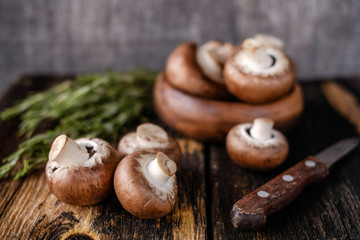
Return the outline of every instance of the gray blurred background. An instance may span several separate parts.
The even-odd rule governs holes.
[[[276,35],[285,41],[285,49],[295,60],[298,66],[298,79],[304,80],[342,76],[360,76],[360,0],[222,0],[113,0],[109,1],[91,0],[62,0],[58,1],[46,0],[0,0],[0,93],[21,75],[32,73],[77,73],[101,71],[110,68],[121,71],[136,68],[143,68],[160,71],[164,66],[167,56],[174,47],[181,42],[190,41],[201,43],[211,39],[227,40],[237,43],[259,32]]]

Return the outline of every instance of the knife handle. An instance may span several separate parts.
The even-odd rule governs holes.
[[[267,217],[283,208],[292,202],[302,191],[307,185],[325,178],[328,174],[329,170],[328,166],[313,156],[310,156],[268,182],[244,197],[234,204],[230,214],[231,221],[235,228],[248,229],[257,229],[262,227],[265,225]]]

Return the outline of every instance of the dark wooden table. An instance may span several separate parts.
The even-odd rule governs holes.
[[[16,181],[7,179],[0,182],[0,239],[212,239],[360,239],[360,154],[359,147],[332,168],[330,176],[324,180],[308,187],[296,200],[287,207],[269,218],[266,227],[258,231],[247,231],[235,229],[231,224],[229,214],[232,205],[239,199],[307,156],[316,153],[339,139],[356,135],[355,127],[331,108],[322,94],[319,82],[302,83],[305,100],[305,111],[294,129],[287,134],[290,145],[290,153],[283,165],[272,171],[264,173],[256,173],[242,169],[232,162],[227,155],[224,145],[206,144],[177,135],[184,154],[183,162],[177,176],[179,184],[179,197],[175,208],[171,214],[159,220],[141,220],[126,212],[121,206],[113,193],[103,203],[90,207],[82,207],[72,206],[61,202],[52,194],[47,186],[43,170],[36,171],[27,177]],[[30,91],[42,89],[62,79],[52,76],[23,77],[17,84],[11,87],[1,99],[0,109],[10,105],[14,100],[22,98]],[[0,122],[1,158],[12,152],[20,141],[15,134],[18,121]],[[355,80],[341,82],[358,96],[360,92],[360,82]]]

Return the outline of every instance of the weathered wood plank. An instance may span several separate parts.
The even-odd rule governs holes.
[[[206,193],[205,186],[205,162],[202,143],[186,139],[179,139],[183,154],[183,161],[177,174],[179,189],[179,196],[177,204],[173,212],[164,218],[156,220],[141,220],[126,212],[121,206],[114,193],[103,202],[95,206],[89,207],[81,207],[73,206],[60,202],[50,191],[47,185],[44,173],[42,169],[35,172],[24,179],[15,181],[8,179],[1,181],[0,196],[0,222],[5,224],[0,224],[0,239],[116,239],[202,239],[207,238],[207,228],[205,198]],[[10,105],[16,100],[25,96],[28,92],[46,88],[68,77],[41,76],[33,77],[29,76],[23,78],[13,86],[9,90],[0,100],[0,110]],[[18,121],[0,122],[0,138],[1,142],[0,155],[1,159],[16,149],[17,144],[22,140],[16,137],[16,133]]]
[[[32,91],[36,91],[47,88],[55,83],[67,78],[67,76],[59,77],[51,76],[47,76],[24,76],[17,82],[12,85],[5,94],[1,96],[0,101],[0,111],[7,107],[11,105],[18,100],[24,97]],[[0,143],[1,147],[0,154],[0,160],[12,153],[16,149],[18,145],[21,141],[16,134],[19,121],[18,119],[15,119],[11,121],[0,121]],[[14,196],[15,192],[19,189],[22,180],[14,180],[7,178],[1,182],[0,195],[0,216],[2,215],[4,210],[7,206],[9,202]],[[13,175],[22,167],[18,165],[13,169],[12,174]]]
[[[0,239],[75,239],[75,236],[81,236],[85,239],[126,239],[130,238],[141,239],[203,239],[207,237],[206,227],[205,187],[203,147],[200,143],[187,139],[179,139],[184,154],[184,158],[177,176],[179,184],[179,197],[176,207],[170,215],[158,220],[141,220],[126,212],[121,206],[114,193],[102,203],[91,207],[83,207],[73,206],[60,202],[50,191],[47,185],[44,173],[39,171],[25,178],[7,205],[3,206],[4,210],[0,217],[0,222],[5,223],[0,226]],[[3,183],[7,190],[12,189],[12,181]]]
[[[350,124],[333,110],[323,97],[317,83],[303,84],[305,96],[305,111],[296,127],[287,135],[290,145],[290,154],[282,166],[272,171],[264,173],[256,173],[242,169],[231,161],[227,155],[225,146],[212,146],[210,150],[210,163],[212,198],[212,218],[214,230],[214,239],[249,239],[253,238],[260,239],[356,239],[360,238],[360,218],[359,214],[360,204],[360,193],[359,178],[355,177],[360,169],[360,163],[358,159],[360,155],[359,147],[331,169],[330,175],[324,180],[308,187],[295,201],[286,208],[270,217],[265,228],[258,231],[247,231],[235,229],[231,224],[229,216],[232,205],[241,198],[310,154],[315,154],[332,143],[342,138],[356,135],[356,128]]]
[[[126,212],[117,201],[114,193],[102,203],[92,207],[78,207],[65,204],[57,200],[47,187],[43,171],[40,170],[20,181],[5,180],[1,182],[0,195],[0,231],[0,239],[91,239],[125,239],[129,238],[142,239],[236,239],[240,238],[275,239],[360,239],[360,180],[357,176],[360,169],[360,150],[356,150],[333,168],[329,177],[325,180],[308,187],[296,200],[285,209],[270,217],[265,228],[259,231],[243,231],[233,228],[230,222],[229,213],[232,206],[240,198],[310,154],[314,154],[339,139],[356,134],[356,129],[334,111],[321,94],[319,84],[315,83],[303,84],[306,103],[305,112],[294,130],[287,135],[290,143],[290,153],[288,158],[280,168],[266,173],[254,173],[240,168],[229,159],[223,145],[214,145],[204,149],[204,144],[187,139],[178,139],[185,156],[178,175],[179,183],[179,199],[174,210],[170,215],[158,220],[141,220]],[[4,156],[13,150],[19,141],[14,135],[16,122],[9,125],[1,125],[0,135],[3,146],[0,150],[0,156]],[[349,86],[360,86],[359,82],[350,82]],[[359,88],[352,88],[353,93],[358,93]],[[1,100],[0,109],[6,105]],[[8,136],[14,140],[3,141]]]

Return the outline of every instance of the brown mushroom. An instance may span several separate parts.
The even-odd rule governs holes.
[[[234,126],[229,132],[226,139],[226,149],[231,159],[236,163],[242,167],[256,171],[264,171],[272,169],[280,165],[286,158],[289,150],[288,143],[284,135],[280,132],[272,128],[274,123],[272,120],[264,118],[259,118],[254,120],[254,123],[247,123]]]
[[[196,60],[197,48],[195,44],[191,43],[183,43],[174,49],[172,53],[169,55],[166,66],[165,71],[166,78],[168,79],[169,83],[179,90],[192,95],[201,97],[206,98],[223,99],[227,99],[231,98],[231,96],[224,85],[211,80],[204,76]]]
[[[295,84],[295,74],[296,70],[293,61],[283,52],[281,40],[271,36],[261,34],[249,39],[245,40],[241,46],[229,60],[225,63],[224,72],[224,76],[227,90],[239,99],[249,103],[263,103],[276,100],[289,93],[293,88]]]
[[[290,130],[295,124],[303,109],[303,99],[300,86],[296,85],[294,89],[285,96],[275,101],[269,103],[254,105],[236,101],[232,102],[211,100],[192,96],[176,89],[169,84],[161,73],[157,79],[154,89],[154,101],[155,109],[160,119],[170,127],[187,136],[203,141],[212,141],[223,142],[229,130],[238,123],[252,122],[256,118],[264,117],[273,119],[275,122],[275,127],[283,131]]]
[[[75,205],[86,206],[93,205],[103,200],[113,189],[113,174],[120,160],[120,155],[111,145],[102,139],[94,138],[82,138],[74,141],[65,135],[60,135],[53,142],[49,155],[49,160],[46,166],[46,178],[49,186],[53,194],[60,200],[66,203]]]
[[[175,139],[169,136],[166,131],[157,125],[150,123],[145,123],[138,126],[135,132],[131,132],[122,137],[118,145],[118,150],[122,156],[125,156],[136,151],[143,150],[154,152],[163,152],[176,162],[176,163],[179,168],[182,158],[182,154],[181,149],[179,145]]]
[[[147,219],[156,219],[164,216],[171,212],[175,205],[178,191],[177,186],[177,182],[175,173],[177,169],[176,163],[169,158],[162,152],[154,153],[143,151],[138,151],[128,155],[121,161],[116,169],[114,177],[114,186],[116,194],[122,206],[130,213],[140,218]]]
[[[197,62],[201,69],[204,75],[205,75],[210,79],[220,84],[224,85],[223,70],[223,66],[228,58],[233,54],[234,48],[233,44],[228,42],[227,43],[223,43],[219,41],[212,40],[207,42],[201,46],[197,48],[196,57]]]

